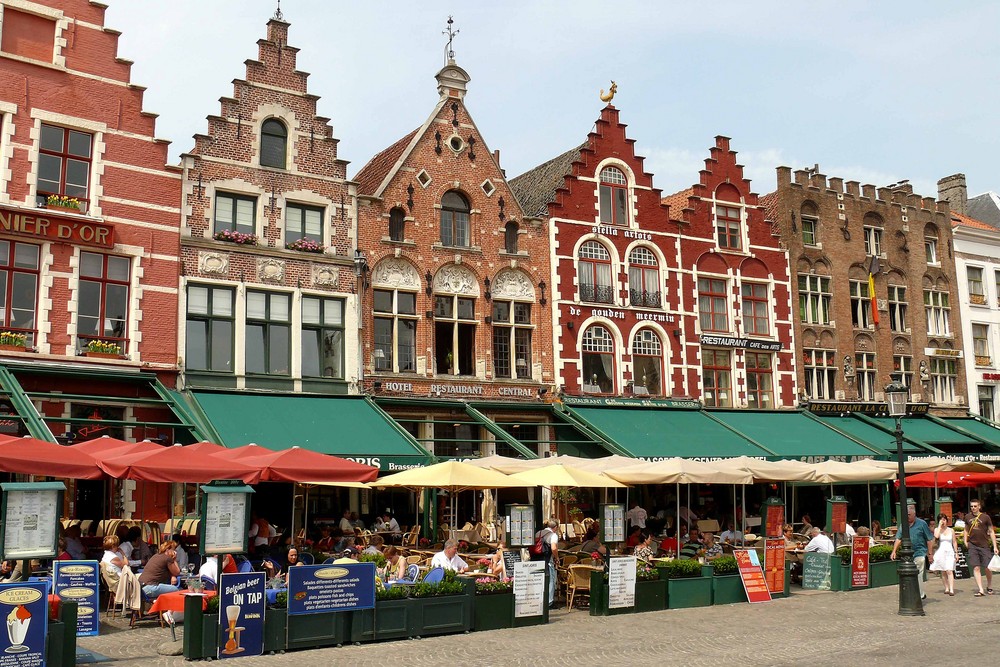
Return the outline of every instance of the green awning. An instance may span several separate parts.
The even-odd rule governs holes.
[[[698,459],[727,458],[740,456],[763,457],[772,456],[769,452],[710,418],[700,410],[629,407],[572,407],[567,410],[588,427],[635,458],[652,459],[679,457]]]
[[[891,455],[895,450],[895,436],[872,424],[866,422],[852,415],[841,416],[821,415],[816,415],[815,418],[877,449],[886,451]],[[903,444],[904,452],[914,454],[938,453],[929,451],[904,437]]]
[[[397,471],[430,463],[434,458],[369,400],[361,396],[314,396],[196,391],[189,392],[226,447],[238,447],[252,442],[274,450],[298,446],[318,452],[347,458],[378,467],[384,471]]]
[[[903,431],[906,436],[925,443],[947,452],[967,451],[971,452],[980,451],[984,446],[981,441],[969,436],[964,435],[959,432],[939,423],[932,419],[923,417],[904,417],[901,421]],[[888,417],[870,417],[871,420],[890,430],[895,429],[895,419]]]
[[[772,451],[772,457],[819,461],[835,457],[850,460],[857,458],[869,458],[887,455],[882,449],[864,445],[851,438],[841,434],[824,423],[798,411],[783,411],[726,410],[707,412],[714,418]]]
[[[973,435],[986,441],[995,448],[1000,449],[1000,429],[987,423],[971,417],[965,418],[942,418],[942,421],[950,426],[959,428]]]

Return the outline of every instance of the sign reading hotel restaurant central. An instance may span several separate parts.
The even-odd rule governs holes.
[[[485,394],[484,385],[467,385],[431,384],[429,390],[429,396],[433,397],[441,395],[469,395],[480,396]],[[526,398],[535,398],[538,387],[504,386],[498,386],[496,389],[498,396]],[[410,382],[386,381],[382,383],[382,390],[389,392],[414,393],[414,385]]]
[[[855,413],[867,415],[888,415],[888,407],[886,403],[868,402],[821,402],[813,401],[808,404],[809,411],[816,414],[834,414]],[[928,403],[908,403],[907,408],[907,415],[922,415],[928,413]]]
[[[95,246],[109,249],[114,247],[114,229],[112,225],[70,214],[65,217],[45,209],[38,209],[38,213],[0,208],[0,231],[63,242]]]
[[[782,343],[779,341],[767,341],[752,339],[744,337],[726,336],[711,334],[702,334],[699,339],[701,345],[722,347],[739,348],[753,350],[776,351],[782,351]]]

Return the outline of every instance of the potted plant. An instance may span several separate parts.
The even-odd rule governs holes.
[[[109,358],[116,359],[121,357],[121,346],[115,343],[96,339],[92,339],[87,342],[85,353],[88,357]]]
[[[704,606],[712,605],[712,577],[702,576],[702,567],[699,561],[692,559],[677,559],[665,562],[661,567],[666,571],[668,592],[667,597],[669,609]]]
[[[869,551],[870,575],[869,581],[872,588],[894,585],[898,584],[898,579],[897,562],[891,560],[891,554],[892,548],[888,545],[876,545],[871,547]]]
[[[315,253],[319,254],[325,252],[325,246],[307,238],[300,238],[285,245],[286,249],[295,251]]]
[[[713,604],[728,604],[747,601],[741,578],[738,572],[737,562],[734,556],[725,555],[712,560],[713,576],[712,580],[713,592]]]
[[[46,202],[46,209],[53,210],[57,210],[69,213],[80,213],[80,203],[79,199],[62,195],[54,195],[47,195]]]
[[[249,233],[245,233],[229,230],[220,230],[213,235],[213,240],[245,245],[257,245],[259,239],[256,234]]]
[[[642,561],[638,561],[636,575],[635,606],[634,610],[638,612],[655,611],[666,609],[667,591],[666,583],[660,578],[659,573],[655,567]]]
[[[410,593],[412,598],[413,612],[410,617],[410,635],[416,637],[463,632],[470,630],[472,626],[472,603],[474,595],[468,594],[465,584],[455,580],[453,573],[449,572],[445,579],[439,583],[431,584],[421,582],[413,586]]]
[[[488,578],[480,578],[475,581],[474,614],[474,630],[479,631],[513,627],[514,609],[513,582],[510,578],[499,580]]]
[[[277,593],[275,604],[265,610],[264,623],[264,651],[273,653],[286,650],[287,622],[287,590]]]
[[[25,351],[27,338],[26,334],[10,331],[0,331],[0,350],[13,351]]]

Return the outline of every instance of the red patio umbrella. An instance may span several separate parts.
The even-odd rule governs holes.
[[[103,473],[94,457],[82,451],[75,450],[71,447],[57,444],[27,436],[20,438],[4,437],[0,442],[0,472],[78,479],[99,479],[103,477]]]
[[[83,452],[99,459],[110,458],[143,452],[157,451],[164,446],[146,440],[135,442],[130,442],[107,436],[100,437],[71,445],[70,449]]]
[[[968,481],[968,478],[978,476],[978,474],[957,472],[928,472],[906,476],[906,483],[907,487],[919,488],[923,487],[956,488],[967,488],[976,486],[976,483]],[[898,488],[898,480],[895,483]]]
[[[259,482],[261,472],[259,468],[234,462],[178,444],[168,447],[160,447],[158,451],[138,453],[121,456],[99,462],[100,467],[112,477],[155,482],[204,483],[221,479],[238,479],[251,484]]]
[[[232,450],[220,445],[206,441],[202,441],[189,445],[185,445],[185,452],[195,452],[213,455],[223,454]]]
[[[1000,484],[1000,471],[996,472],[990,473],[967,473],[964,479],[973,485]]]
[[[234,449],[228,449],[216,456],[224,459],[262,468],[261,480],[307,483],[322,482],[366,482],[375,480],[379,472],[377,468],[334,456],[320,453],[294,446],[288,449],[276,451],[254,444]]]

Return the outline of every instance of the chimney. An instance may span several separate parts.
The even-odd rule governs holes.
[[[951,210],[963,215],[967,215],[967,191],[966,178],[964,174],[958,173],[943,178],[938,181],[938,198],[949,202]]]

